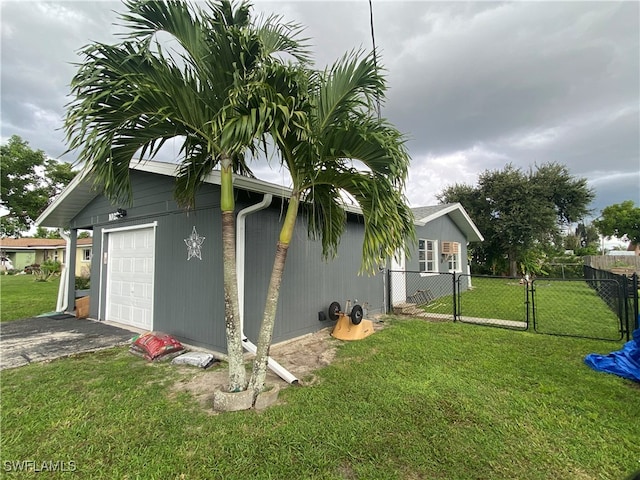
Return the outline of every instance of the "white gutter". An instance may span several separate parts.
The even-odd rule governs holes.
[[[68,286],[69,270],[68,266],[71,256],[70,238],[61,227],[58,230],[61,236],[66,241],[65,254],[65,262],[63,263],[56,308],[56,312],[65,312],[68,306]]]
[[[239,307],[240,327],[243,347],[252,354],[256,354],[257,350],[257,346],[247,338],[244,332],[244,304],[245,250],[246,217],[250,214],[266,208],[271,204],[273,198],[271,194],[265,193],[262,202],[247,207],[239,212],[237,216],[236,233],[236,251],[238,294]],[[298,379],[290,372],[283,367],[272,358],[268,356],[268,367],[284,380],[291,384],[298,383]]]

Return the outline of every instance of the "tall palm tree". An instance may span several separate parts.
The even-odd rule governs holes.
[[[404,146],[404,139],[398,130],[377,115],[373,107],[381,97],[385,88],[384,78],[379,74],[373,54],[361,59],[358,53],[350,53],[323,72],[312,72],[307,69],[286,69],[296,80],[292,82],[274,82],[298,100],[298,108],[305,112],[304,120],[289,128],[277,128],[271,132],[282,162],[289,172],[293,186],[282,228],[279,236],[249,388],[253,390],[255,396],[263,389],[280,287],[288,250],[300,208],[307,209],[309,236],[321,239],[324,257],[334,257],[346,223],[345,194],[358,203],[364,216],[364,234],[361,271],[372,273],[403,248],[408,254],[409,242],[415,235],[412,215],[402,191],[408,172],[409,158]]]
[[[268,106],[240,118],[239,99],[247,99],[253,83],[261,83],[266,71],[286,53],[295,61],[307,62],[307,54],[299,37],[300,28],[294,24],[282,23],[278,17],[265,18],[258,24],[251,23],[249,3],[234,4],[228,0],[206,3],[207,9],[178,0],[150,1],[128,0],[124,2],[129,11],[120,17],[129,34],[115,46],[95,42],[82,50],[83,59],[71,84],[73,100],[68,106],[65,128],[70,150],[79,149],[79,159],[90,171],[96,183],[111,200],[132,200],[128,168],[134,156],[144,159],[153,158],[169,139],[181,142],[181,156],[176,178],[175,197],[184,207],[193,207],[197,190],[211,171],[219,167],[221,171],[221,203],[223,239],[225,318],[229,365],[229,391],[245,390],[246,384],[239,320],[235,258],[235,223],[232,178],[234,173],[252,175],[244,159],[244,153],[262,133]],[[170,37],[176,49],[167,50],[159,34]]]

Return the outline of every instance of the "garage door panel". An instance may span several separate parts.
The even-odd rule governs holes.
[[[146,329],[152,330],[153,304],[153,299],[155,232],[153,228],[145,228],[138,230],[131,230],[109,233],[108,271],[107,276],[107,306],[106,319]]]

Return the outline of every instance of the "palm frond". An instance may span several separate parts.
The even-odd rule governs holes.
[[[363,243],[361,272],[375,273],[379,265],[384,264],[388,258],[394,257],[400,249],[404,249],[405,254],[409,255],[411,243],[415,240],[415,233],[412,213],[403,194],[398,190],[386,176],[365,172],[360,172],[351,168],[327,168],[318,170],[314,178],[314,186],[308,190],[309,194],[305,199],[314,202],[313,208],[317,209],[318,201],[327,199],[330,193],[333,200],[329,204],[333,208],[341,205],[342,191],[348,193],[362,210],[365,229]],[[324,250],[335,246],[335,239],[331,236],[336,233],[332,224],[326,231],[314,224],[312,234],[328,235],[327,239],[322,239]]]
[[[330,129],[334,124],[342,121],[355,112],[374,111],[377,100],[382,101],[385,88],[384,78],[376,67],[371,54],[361,59],[361,52],[352,52],[347,54],[335,63],[320,76],[317,105],[318,122],[317,127],[319,131]]]
[[[278,50],[304,56],[296,37],[298,29],[294,24],[255,26],[251,24],[250,4],[243,2],[239,6],[226,0],[206,4],[209,8],[176,0],[152,1],[126,0],[127,12],[119,17],[129,32],[121,43],[114,45],[95,43],[80,51],[83,59],[72,81],[72,100],[67,107],[65,127],[69,150],[79,149],[79,159],[93,171],[97,182],[102,183],[108,196],[120,197],[130,195],[126,172],[129,163],[137,152],[152,159],[166,140],[173,137],[185,138],[181,152],[185,159],[185,172],[190,180],[183,183],[176,191],[185,205],[186,187],[192,188],[192,196],[204,177],[203,169],[216,168],[218,156],[224,148],[234,161],[233,170],[244,175],[253,175],[244,158],[244,150],[255,150],[254,142],[276,123],[290,129],[288,122],[303,124],[294,101],[296,96],[265,87],[277,71],[278,62],[271,55]],[[167,52],[156,36],[160,31],[171,35],[181,47],[177,54]]]
[[[305,28],[299,24],[290,22],[284,23],[281,16],[277,15],[268,15],[270,16],[259,17],[257,21],[257,31],[264,49],[264,54],[268,56],[282,55],[288,55],[301,64],[308,65],[311,60],[311,56],[308,44],[309,39],[300,36]]]
[[[340,193],[340,190],[329,184],[324,183],[316,186],[308,190],[301,208],[307,220],[308,234],[310,238],[321,241],[322,249],[322,254],[325,259],[330,259],[336,256],[340,238],[344,231],[346,226],[346,213]]]

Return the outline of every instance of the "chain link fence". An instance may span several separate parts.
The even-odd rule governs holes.
[[[622,300],[618,293],[620,286],[618,282],[610,279],[597,281],[589,280],[537,279],[532,282],[532,301],[534,330],[539,333],[617,341],[622,339],[626,330],[622,320]]]
[[[640,327],[638,312],[638,275],[626,276],[584,267],[583,277],[579,279],[563,278],[540,278],[529,281],[520,278],[481,276],[452,273],[442,273],[434,274],[409,271],[389,271],[388,296],[393,312],[437,320],[449,320],[523,330],[528,330],[531,323],[536,332],[540,333],[610,340],[629,339],[633,330]]]
[[[413,271],[389,271],[389,296],[394,313],[407,314],[435,319],[448,320],[454,320],[452,307],[454,300],[454,292],[456,287],[454,273],[428,273]]]
[[[461,284],[471,284],[471,288],[464,290],[458,290],[456,314],[457,320],[462,322],[489,325],[513,329],[526,330],[528,326],[528,308],[529,300],[527,288],[527,284],[523,279],[510,277],[478,276],[460,275]]]
[[[617,274],[607,270],[598,269],[585,265],[584,268],[584,277],[595,291],[612,310],[617,312],[627,333],[633,332],[633,330],[640,328],[639,297],[640,289],[639,280],[637,272],[631,275],[621,274]],[[616,282],[619,286],[618,290],[612,293],[608,292],[605,286],[609,282]]]

